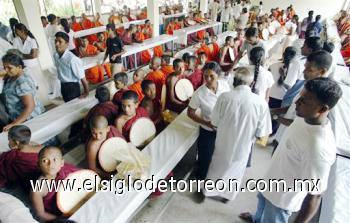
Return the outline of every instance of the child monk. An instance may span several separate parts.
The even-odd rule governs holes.
[[[152,38],[153,36],[153,30],[151,24],[149,20],[146,20],[145,23],[143,30],[143,32],[146,40],[147,39]],[[157,46],[153,48],[153,56],[156,57],[161,57],[163,54],[163,50],[162,46]]]
[[[158,57],[154,57],[151,61],[150,68],[152,71],[147,74],[145,78],[147,80],[152,80],[156,85],[156,95],[157,99],[161,100],[161,95],[163,87],[163,86],[165,83],[166,78],[165,74],[161,71],[161,59]]]
[[[173,65],[175,72],[169,75],[166,80],[166,92],[167,90],[166,108],[168,109],[175,112],[180,113],[187,107],[188,103],[189,102],[183,102],[179,100],[176,96],[175,91],[175,85],[178,80],[185,78],[184,71],[185,73],[185,64],[183,60],[181,59],[176,59],[173,61]]]
[[[173,35],[173,33],[175,29],[175,23],[173,19],[171,19],[167,25],[166,27],[166,31],[165,33],[169,35]]]
[[[82,16],[81,25],[84,30],[94,28],[94,23],[87,17],[85,13],[82,13]],[[88,35],[87,37],[89,41],[91,44],[96,41],[97,37],[95,34],[91,34],[93,35]]]
[[[37,164],[38,158],[38,153],[41,149],[41,145],[36,145],[30,142],[31,136],[31,131],[27,126],[23,125],[17,125],[9,128],[8,136],[10,151],[7,151],[0,154],[0,187],[2,187],[17,183],[21,183],[24,188],[29,189],[29,180],[34,180],[40,175],[40,171]]]
[[[212,36],[212,41],[208,46],[210,50],[210,57],[208,57],[208,60],[211,61],[219,62],[219,58],[220,48],[219,44],[217,42],[218,38],[217,35],[213,35],[215,36]]]
[[[111,126],[114,122],[114,121],[118,114],[120,108],[118,107],[110,101],[110,93],[109,89],[105,86],[100,86],[96,89],[95,98],[98,99],[98,104],[91,108],[84,120],[84,126],[88,127],[91,120],[94,116],[98,116],[101,115],[105,117],[108,121],[108,122]]]
[[[57,218],[62,214],[59,210],[56,203],[56,191],[54,190],[49,191],[47,185],[53,184],[54,180],[58,186],[60,180],[64,180],[69,174],[78,170],[78,168],[74,166],[69,164],[65,164],[63,157],[63,154],[60,148],[54,147],[45,147],[39,152],[38,157],[38,164],[41,171],[41,175],[35,183],[36,185],[40,185],[42,186],[41,190],[37,189],[35,192],[32,187],[30,198],[32,202],[35,212],[42,222],[52,221]]]
[[[208,61],[207,55],[203,52],[200,52],[198,55],[198,60],[197,69],[202,69],[204,66]]]
[[[76,21],[76,17],[75,16],[71,16],[71,27],[74,32],[77,32],[83,30],[82,26],[81,25],[81,24]]]
[[[137,32],[136,30],[134,37],[135,35],[135,41],[139,43],[142,43],[145,39],[144,32],[143,34],[142,28],[139,24],[137,27]],[[141,64],[148,64],[150,62],[151,58],[151,53],[150,55],[149,50],[145,50],[140,53],[141,60]]]
[[[122,94],[128,90],[129,90],[127,86],[128,82],[128,77],[126,73],[124,72],[120,72],[114,75],[114,80],[115,86],[118,91],[114,94],[112,101],[116,106],[121,109],[121,104]]]
[[[107,47],[106,42],[106,33],[101,32],[97,34],[97,39],[93,45],[97,48],[99,52],[105,52]],[[110,63],[104,63],[103,66],[104,70],[106,71],[107,75],[109,78],[112,77],[111,67]]]
[[[144,117],[148,117],[148,113],[147,112],[144,108],[140,107],[138,107],[139,103],[137,94],[133,91],[129,90],[125,92],[124,92],[122,96],[122,112],[119,116],[115,121],[115,125],[117,128],[119,132],[121,132],[124,137],[128,142],[130,141],[129,136],[132,125],[134,124],[137,119]]]
[[[99,53],[98,49],[94,46],[90,44],[86,36],[80,38],[80,45],[78,49],[78,51],[79,57],[83,58],[84,57],[90,57],[97,56]],[[101,65],[97,65],[95,66],[85,70],[85,75],[87,80],[91,83],[96,84],[102,82],[104,79],[103,69],[102,69]]]
[[[110,179],[110,174],[102,170],[98,160],[98,153],[101,146],[104,141],[108,139],[113,137],[117,137],[124,138],[120,132],[112,125],[109,125],[107,118],[103,116],[99,115],[94,117],[90,121],[89,126],[91,133],[86,147],[88,168],[96,172],[101,177],[104,179]]]
[[[201,70],[197,68],[197,57],[195,56],[190,56],[189,61],[188,67],[186,71],[185,72],[186,78],[191,81],[192,84],[194,89],[195,90],[200,87],[203,83],[203,74]]]
[[[156,98],[156,86],[154,82],[150,80],[143,80],[141,84],[142,90],[145,96],[140,105],[148,111],[149,116],[156,126],[159,122],[160,124],[161,118],[162,106],[160,100]]]
[[[141,82],[144,78],[144,71],[140,68],[136,70],[133,75],[133,79],[134,83],[128,87],[129,89],[137,93],[139,102],[140,100],[141,102],[144,96],[141,86]]]
[[[210,62],[211,55],[211,51],[208,45],[207,40],[208,39],[203,39],[201,42],[199,47],[196,52],[197,54],[197,56],[200,52],[204,52],[209,60]]]
[[[122,35],[121,34],[121,39],[124,45],[131,45],[135,42],[136,42],[134,38],[135,37],[134,34],[136,32],[136,28],[134,24],[131,24],[127,30],[126,29]],[[128,63],[127,67],[130,69],[134,68],[135,66],[134,56],[127,56],[127,63]]]
[[[173,67],[170,63],[170,56],[168,55],[163,55],[161,58],[161,70],[165,76],[166,77],[171,73],[175,72],[174,71]]]

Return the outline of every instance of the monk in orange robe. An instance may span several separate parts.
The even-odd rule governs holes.
[[[120,116],[115,120],[115,125],[117,128],[119,132],[121,132],[125,139],[129,142],[130,140],[129,136],[132,125],[140,118],[144,117],[148,117],[148,115],[147,111],[143,108],[138,106],[139,103],[137,94],[133,91],[129,90],[129,91],[124,92],[122,96],[122,112]]]
[[[143,20],[147,19],[147,9],[143,9],[139,15],[137,16],[139,20]]]
[[[220,47],[217,42],[217,38],[219,38],[215,35],[213,36],[212,37],[212,41],[208,46],[210,50],[210,61],[220,62],[219,61],[219,59]]]
[[[37,181],[48,181],[43,184],[43,189],[34,191],[32,189],[30,197],[34,207],[35,211],[41,222],[50,222],[54,220],[58,217],[62,215],[61,211],[58,209],[56,197],[56,190],[49,190],[48,184],[52,185],[53,181],[58,185],[58,183],[66,178],[70,174],[78,170],[78,168],[70,164],[64,162],[63,155],[61,149],[56,147],[44,147],[39,153],[38,162],[41,172],[41,176],[34,182],[35,186],[38,182]]]
[[[141,60],[141,64],[147,64],[149,63],[151,59],[151,55],[148,50],[145,50],[140,53]],[[144,32],[143,34],[141,26],[137,26],[137,30],[135,34],[135,38],[136,42],[142,43],[145,39]]]
[[[121,109],[121,104],[122,94],[127,91],[129,90],[127,86],[128,82],[128,77],[126,73],[124,72],[120,72],[114,75],[114,82],[115,86],[118,91],[114,94],[112,101],[116,106]]]
[[[71,27],[74,32],[77,32],[83,30],[82,26],[81,25],[81,24],[76,21],[76,17],[75,16],[71,16],[71,22],[72,20],[71,25]]]
[[[121,37],[121,39],[124,45],[131,45],[133,44],[135,35],[133,34],[136,32],[136,28],[135,25],[131,24],[127,30],[125,31]],[[135,64],[134,57],[132,54],[131,56],[127,56],[127,67],[130,69],[135,68]]]
[[[143,32],[146,40],[147,39],[152,38],[153,34],[153,30],[152,28],[149,20],[146,20],[145,23],[143,30]],[[163,54],[163,50],[162,46],[157,46],[153,48],[154,55],[152,56],[157,57],[161,57]]]
[[[97,40],[94,44],[94,45],[98,50],[100,52],[105,52],[106,48],[106,42],[105,33],[100,32],[100,33],[97,34]],[[108,77],[111,78],[112,76],[111,67],[110,63],[106,63],[102,65]]]
[[[190,56],[189,61],[188,67],[185,73],[187,79],[192,83],[194,90],[198,89],[203,83],[203,74],[201,69],[198,69],[197,64],[197,57],[195,56]]]
[[[104,26],[104,25],[100,20],[100,13],[96,13],[96,15],[94,19],[94,23],[93,26],[95,27]]]
[[[161,95],[163,87],[165,83],[166,77],[164,73],[160,70],[161,66],[161,59],[158,57],[153,57],[150,66],[150,68],[153,70],[147,74],[145,78],[147,80],[152,80],[156,85],[156,95],[157,99],[161,100]]]
[[[110,138],[117,137],[124,138],[120,132],[113,126],[115,125],[111,125],[110,126],[105,116],[100,115],[94,116],[91,120],[89,124],[90,131],[91,133],[88,141],[86,145],[86,153],[88,168],[98,173],[101,178],[106,179],[111,179],[111,174],[104,171],[101,166],[98,159],[98,153],[103,142]]]
[[[163,55],[161,58],[161,70],[164,74],[166,77],[170,74],[174,72],[173,66],[170,63],[170,56],[168,55]]]
[[[183,22],[181,19],[179,22],[178,18],[175,18],[174,25],[174,30],[178,30],[183,28]]]
[[[166,32],[165,33],[169,35],[173,35],[173,31],[175,30],[175,24],[173,20],[172,20],[167,24],[166,28]]]
[[[0,187],[3,187],[12,185],[21,184],[25,189],[29,189],[30,184],[29,180],[35,180],[40,174],[40,170],[37,164],[38,162],[38,153],[41,149],[41,145],[36,145],[30,142],[31,135],[31,131],[27,126],[21,125],[18,125],[11,127],[8,133],[9,143],[10,150],[0,154]]]
[[[82,15],[81,25],[84,30],[94,28],[94,23],[89,19],[88,18],[85,14],[84,12]],[[90,35],[88,35],[88,39],[90,43],[91,44],[92,44],[97,40],[97,36],[94,34]]]
[[[83,58],[84,57],[89,57],[98,55],[99,53],[98,49],[94,46],[90,44],[89,43],[86,37],[81,37],[80,40],[81,44],[78,49],[78,51],[79,57]],[[85,69],[85,74],[86,78],[89,82],[94,83],[94,84],[99,83],[104,80],[104,74],[101,65],[97,65],[93,67],[86,70]]]
[[[128,89],[134,91],[138,96],[138,100],[141,101],[144,97],[144,95],[142,91],[141,84],[142,81],[144,77],[144,71],[140,68],[135,71],[133,75],[133,79],[134,83],[128,87]]]
[[[206,39],[203,39],[200,44],[200,48],[196,50],[197,55],[202,52],[204,52],[206,55],[208,59],[209,57],[209,61],[211,61],[211,53],[210,49],[207,44],[206,41]]]

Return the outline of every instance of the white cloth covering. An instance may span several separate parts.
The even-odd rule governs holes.
[[[217,135],[215,144],[215,148],[210,166],[207,175],[207,179],[215,180],[222,179],[229,185],[228,179],[236,179],[240,182],[242,179],[251,149],[256,137],[268,136],[271,132],[271,122],[269,110],[266,101],[261,98],[257,95],[251,92],[251,89],[247,86],[238,86],[231,91],[222,94],[219,98],[212,113],[212,124],[217,127]],[[208,191],[204,188],[203,193],[207,196],[219,196],[231,200],[235,198],[238,193],[237,191],[230,191],[227,186],[225,191]]]
[[[285,210],[295,212],[300,210],[303,201],[308,193],[315,195],[323,193],[327,188],[329,172],[331,167],[335,160],[336,152],[336,145],[334,135],[331,128],[331,124],[329,120],[324,125],[311,125],[306,123],[303,119],[298,117],[294,121],[287,129],[280,142],[273,156],[265,176],[265,180],[282,179],[286,182],[286,188],[292,188],[293,191],[285,192],[281,190],[278,193],[275,186],[261,194],[274,205]],[[294,179],[312,180],[310,179],[319,180],[318,189],[305,187],[301,190],[300,183],[294,187]]]

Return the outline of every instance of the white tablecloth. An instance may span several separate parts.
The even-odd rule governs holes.
[[[177,39],[175,42],[179,44],[187,45],[187,36],[190,34],[197,32],[201,30],[204,30],[208,28],[215,28],[215,26],[218,30],[218,32],[219,34],[221,30],[220,28],[222,24],[221,22],[209,22],[208,24],[202,25],[199,24],[181,29],[177,30],[174,30],[174,31],[173,35],[177,37]]]
[[[155,180],[164,179],[186,153],[196,140],[199,134],[199,126],[186,116],[187,111],[185,110],[162,132],[145,148],[141,151],[151,156],[151,174],[153,174]],[[119,223],[126,222],[135,211],[150,194],[152,192],[144,190],[140,192],[130,191],[121,196],[117,196],[112,192],[99,192],[96,194],[70,218],[78,223],[101,222]]]

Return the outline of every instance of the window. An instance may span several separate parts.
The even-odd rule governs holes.
[[[0,0],[1,11],[0,16],[0,22],[6,25],[7,26],[9,26],[9,19],[15,17],[13,18],[18,18],[16,10],[12,0]]]
[[[41,12],[43,15],[47,15],[52,13],[56,15],[56,16],[65,17],[69,17],[73,15],[78,16],[80,16],[83,12],[87,15],[93,15],[94,13],[93,7],[92,0],[59,0],[61,1],[53,0],[39,0],[40,8],[41,8]]]

